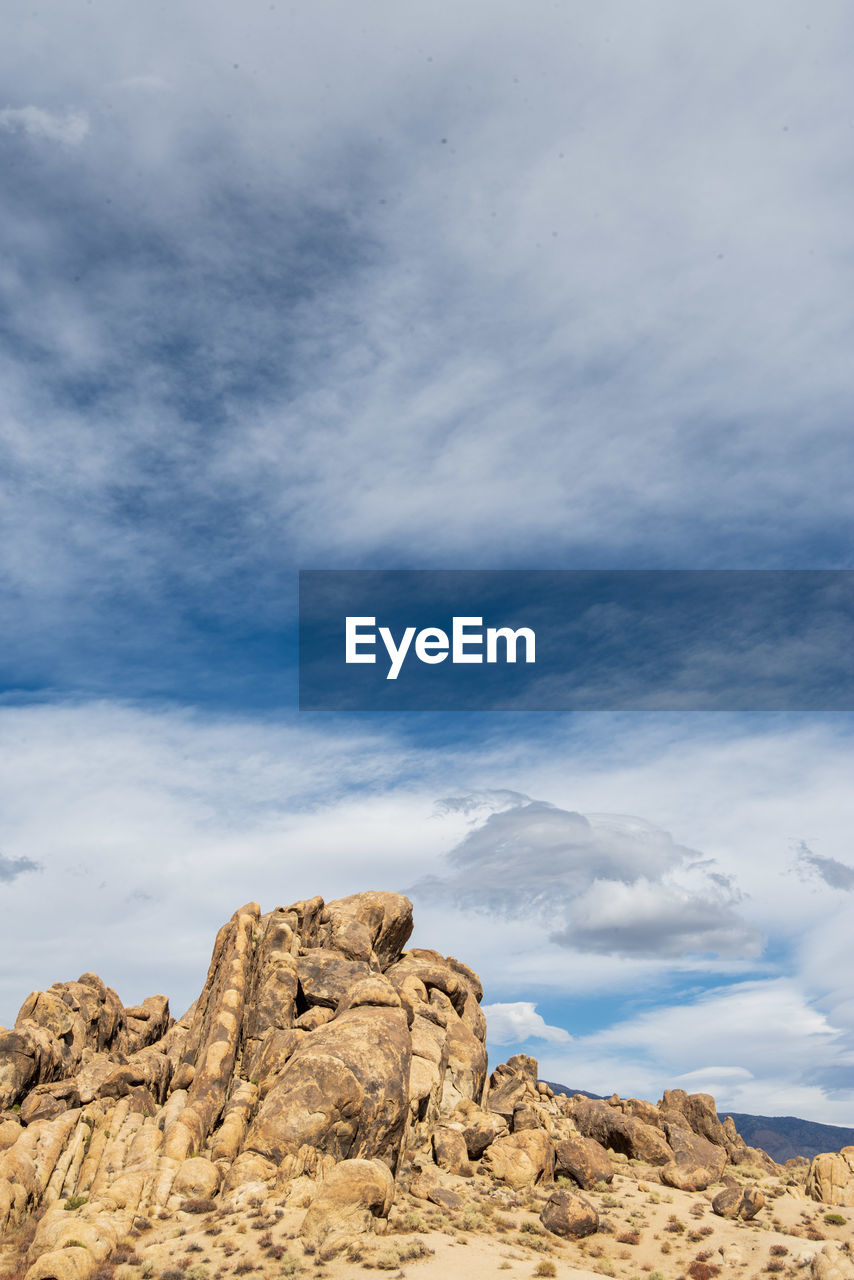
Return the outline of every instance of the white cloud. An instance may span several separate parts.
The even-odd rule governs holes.
[[[792,865],[791,840],[802,832],[831,857],[841,858],[850,824],[852,743],[833,725],[769,722],[767,729],[704,718],[649,718],[576,717],[524,735],[497,716],[473,740],[426,747],[417,733],[366,722],[280,721],[101,703],[0,708],[0,801],[4,866],[22,872],[1,882],[6,958],[0,996],[0,1022],[10,1022],[28,990],[95,968],[129,1002],[161,989],[181,1012],[201,988],[216,927],[242,902],[257,898],[265,908],[317,892],[330,897],[370,887],[406,889],[427,874],[447,875],[448,856],[497,812],[513,815],[535,775],[564,803],[586,807],[590,824],[558,822],[560,841],[569,829],[618,843],[603,846],[602,864],[643,886],[644,847],[668,876],[697,848],[761,891],[737,903],[746,923],[767,933],[773,954],[755,960],[606,953],[557,945],[533,900],[555,894],[547,856],[520,859],[519,909],[484,915],[463,902],[432,902],[417,894],[414,945],[433,947],[473,965],[484,981],[486,1004],[533,1011],[516,1028],[520,1035],[563,1025],[573,1043],[543,1039],[542,1075],[578,1088],[651,1097],[688,1074],[712,1072],[708,1087],[731,1109],[845,1121],[851,1110],[850,1069],[854,1011],[847,898],[819,880],[809,895]],[[615,799],[679,831],[680,845],[647,820],[606,817]],[[598,1032],[578,1022],[575,1005],[603,997]],[[613,1020],[614,999],[632,999],[643,1015]],[[501,1012],[489,1037],[511,1035],[512,1023]],[[581,854],[567,863],[589,881]],[[436,806],[437,797],[451,793],[460,803]],[[21,859],[42,868],[23,874]],[[481,867],[485,892],[493,873]]]
[[[519,1001],[510,1003],[483,1004],[483,1011],[487,1018],[488,1038],[493,1045],[504,1045],[536,1039],[557,1043],[567,1042],[572,1038],[564,1028],[547,1024],[542,1016],[538,1013],[534,1002]]]
[[[79,146],[90,133],[89,117],[85,111],[69,109],[63,113],[51,111],[32,105],[17,108],[7,107],[0,111],[0,130],[23,133],[29,136],[74,147]]]

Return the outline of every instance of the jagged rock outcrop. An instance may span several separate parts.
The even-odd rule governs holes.
[[[658,1106],[634,1099],[601,1102],[558,1096],[538,1077],[536,1060],[519,1054],[488,1075],[481,980],[456,958],[421,948],[405,950],[412,928],[412,904],[400,894],[371,891],[327,903],[317,897],[264,913],[256,902],[243,905],[218,932],[202,994],[177,1021],[161,994],[129,1008],[93,973],[28,996],[11,1031],[0,1031],[0,1230],[21,1223],[37,1208],[41,1214],[29,1250],[27,1280],[85,1280],[108,1258],[136,1218],[166,1216],[194,1203],[240,1209],[266,1200],[307,1209],[300,1233],[313,1248],[384,1227],[399,1179],[417,1196],[452,1211],[485,1176],[503,1196],[545,1187],[542,1223],[553,1234],[577,1238],[597,1229],[595,1210],[566,1180],[588,1189],[611,1180],[616,1159],[642,1161],[649,1178],[692,1190],[709,1186],[748,1150],[733,1129],[719,1123],[710,1098],[670,1090]],[[817,1166],[811,1177],[816,1188],[840,1185],[840,1177]],[[742,1217],[758,1203],[741,1191],[733,1211]]]

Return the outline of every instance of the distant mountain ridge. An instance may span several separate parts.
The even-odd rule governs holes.
[[[789,1116],[769,1117],[744,1113],[722,1112],[720,1117],[731,1116],[738,1130],[749,1145],[763,1148],[778,1164],[795,1156],[806,1156],[810,1158],[823,1152],[838,1151],[847,1146],[854,1145],[854,1128],[829,1125]]]
[[[721,1121],[729,1115],[747,1144],[765,1150],[778,1164],[796,1156],[812,1157],[821,1153],[839,1150],[854,1143],[854,1128],[830,1125],[790,1116],[772,1117],[727,1111],[718,1113]],[[554,1092],[569,1095],[579,1094],[592,1099],[600,1099],[606,1096],[572,1088],[555,1082],[548,1082]]]

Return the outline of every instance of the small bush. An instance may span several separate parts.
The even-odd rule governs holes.
[[[837,1226],[845,1226],[846,1220],[842,1215],[835,1213],[828,1213],[824,1215],[824,1220],[828,1225]]]
[[[181,1211],[193,1214],[201,1214],[214,1211],[217,1207],[216,1202],[210,1198],[192,1197],[183,1201],[180,1206]]]
[[[687,1269],[687,1275],[693,1280],[711,1280],[720,1274],[721,1268],[717,1265],[695,1259],[689,1265]]]
[[[376,1255],[374,1259],[374,1264],[378,1270],[399,1270],[401,1265],[401,1257],[396,1249],[387,1249]]]
[[[68,1211],[74,1211],[88,1203],[88,1195],[75,1195],[68,1197],[63,1208]]]
[[[537,1277],[555,1277],[557,1274],[557,1269],[555,1263],[550,1260],[541,1260],[532,1274]]]

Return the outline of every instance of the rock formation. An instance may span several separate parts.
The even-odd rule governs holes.
[[[519,1054],[488,1075],[481,981],[465,964],[427,949],[405,950],[412,928],[412,903],[396,893],[369,892],[327,903],[319,897],[263,913],[255,902],[240,908],[219,931],[202,994],[181,1019],[174,1020],[162,995],[125,1009],[115,992],[92,973],[28,996],[11,1031],[0,1030],[0,1229],[12,1231],[32,1217],[38,1221],[27,1255],[26,1280],[85,1280],[111,1255],[136,1220],[173,1215],[193,1207],[238,1209],[251,1204],[299,1205],[306,1209],[300,1229],[307,1246],[326,1247],[360,1233],[382,1232],[397,1193],[457,1209],[484,1179],[511,1194],[542,1187],[544,1230],[576,1240],[598,1230],[598,1212],[582,1193],[610,1184],[618,1161],[641,1165],[644,1179],[684,1191],[703,1191],[739,1165],[770,1173],[778,1169],[765,1154],[745,1147],[730,1122],[721,1125],[710,1097],[668,1090],[657,1107],[643,1101],[554,1096],[531,1058]],[[714,1211],[744,1219],[760,1210],[762,1194],[735,1182],[718,1193]],[[825,1200],[851,1173],[816,1164],[811,1175],[812,1195]]]

